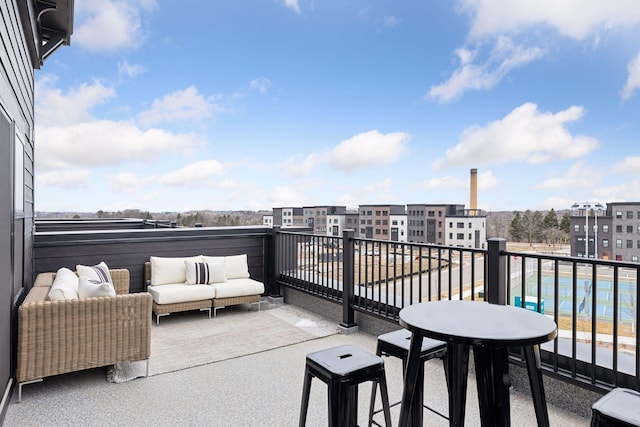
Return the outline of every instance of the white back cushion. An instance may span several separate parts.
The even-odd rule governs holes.
[[[150,257],[151,269],[151,285],[158,285],[182,283],[186,283],[186,272],[185,261],[202,262],[202,255],[190,257]]]
[[[78,276],[87,278],[94,281],[113,283],[112,279],[110,275],[108,266],[104,261],[94,266],[76,265],[76,271]]]
[[[107,282],[102,282],[91,280],[85,277],[80,277],[78,283],[78,298],[85,298],[107,296],[112,296],[116,295],[115,289],[111,283]]]
[[[241,255],[229,256],[225,257],[225,271],[227,279],[246,278],[250,277],[248,269],[247,255],[243,254]]]

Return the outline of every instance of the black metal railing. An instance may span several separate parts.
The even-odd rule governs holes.
[[[491,303],[516,305],[537,311],[554,319],[559,329],[558,338],[542,346],[542,360],[546,371],[551,375],[583,385],[604,389],[623,386],[640,390],[640,359],[636,356],[640,338],[636,331],[640,318],[637,308],[637,297],[640,285],[640,264],[529,253],[507,252],[504,239],[489,239],[487,250],[356,238],[352,231],[345,231],[341,237],[330,237],[287,231],[275,228],[273,242],[276,261],[274,265],[275,281],[343,304],[343,326],[353,325],[354,311],[365,312],[384,319],[396,320],[402,308],[417,302],[445,299],[485,300]],[[511,354],[514,363],[523,362],[518,352]]]

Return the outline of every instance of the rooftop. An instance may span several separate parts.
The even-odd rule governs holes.
[[[214,426],[297,426],[299,413],[306,354],[311,352],[347,343],[356,345],[375,353],[376,336],[360,332],[350,335],[336,333],[252,354],[252,348],[246,348],[245,355],[203,365],[116,384],[105,381],[105,368],[89,370],[47,378],[43,382],[23,387],[23,402],[18,404],[15,390],[7,411],[4,426],[89,425],[140,425],[152,423],[159,426],[208,424]],[[441,360],[433,359],[425,365],[425,403],[444,414],[447,410],[447,391]],[[266,311],[299,326],[315,324],[327,330],[337,331],[337,322],[314,314],[292,304],[270,305]],[[308,420],[308,426],[327,426],[326,386],[315,379],[312,384]],[[535,424],[532,400],[528,394],[511,389],[512,426],[527,426]],[[399,401],[402,391],[402,366],[399,359],[385,357],[385,366],[391,402]],[[590,420],[558,407],[549,397],[549,415],[552,426],[588,426]],[[466,425],[479,425],[475,378],[470,374],[467,394]],[[183,325],[203,320],[202,313],[186,313],[169,316],[159,326],[153,325],[152,336],[172,322],[179,322]],[[364,383],[360,388],[358,417],[360,426],[367,424],[369,385]],[[217,319],[203,319],[208,322],[225,322],[247,314],[245,306],[220,310]],[[447,420],[425,410],[425,426],[448,426]],[[392,424],[397,425],[399,417],[399,406],[392,408]],[[261,333],[260,328],[253,328],[254,333]],[[152,340],[152,361],[155,356]]]

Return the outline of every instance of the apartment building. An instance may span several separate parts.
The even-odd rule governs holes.
[[[457,212],[456,215],[446,217],[445,225],[446,245],[458,247],[482,249],[486,249],[486,216],[476,209],[471,209],[467,210],[463,209]]]
[[[303,208],[295,207],[281,207],[279,208],[273,208],[273,226],[280,226],[284,228],[289,227],[306,227],[307,225],[304,220]]]
[[[447,244],[446,221],[446,217],[455,217],[458,211],[462,211],[465,205],[459,204],[407,204],[408,238],[408,242],[425,243],[443,245]]]
[[[328,229],[327,220],[328,215],[335,216],[345,215],[346,211],[346,206],[314,206],[310,207],[303,207],[304,224],[313,230],[313,234],[318,235],[331,235],[331,230]]]
[[[631,262],[638,262],[640,257],[640,202],[608,202],[604,211],[594,209],[588,204],[583,204],[570,218],[570,239],[572,256]]]
[[[404,205],[359,205],[359,222],[358,233],[359,237],[383,240],[399,241],[401,230],[399,226],[392,227],[392,216],[398,224],[401,217],[405,217],[401,220],[406,224],[406,213]]]

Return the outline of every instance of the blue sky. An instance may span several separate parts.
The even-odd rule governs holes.
[[[289,0],[199,1],[191,0],[87,0],[77,1],[71,46],[59,48],[36,73],[36,211],[84,211],[136,209],[155,211],[262,209],[289,206],[431,203],[469,203],[469,169],[478,168],[478,207],[487,210],[565,209],[577,201],[640,201],[640,3],[636,0],[433,0],[429,1]]]

